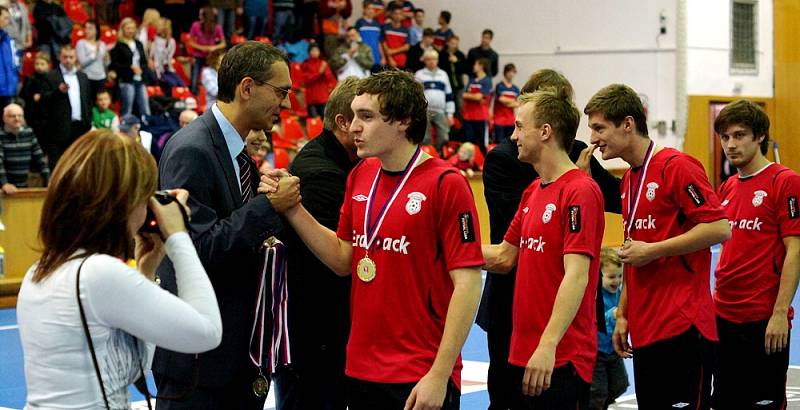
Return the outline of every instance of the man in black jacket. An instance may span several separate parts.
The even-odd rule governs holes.
[[[470,69],[474,66],[475,62],[481,58],[487,58],[491,63],[490,70],[487,71],[487,75],[491,78],[495,77],[498,73],[499,69],[499,56],[491,47],[491,43],[494,34],[491,29],[485,29],[482,33],[480,45],[472,48],[468,51],[467,58],[467,65]]]
[[[292,366],[280,368],[274,377],[277,390],[276,400],[278,409],[315,409],[344,410],[346,406],[345,351],[350,329],[349,313],[350,277],[340,277],[324,265],[306,246],[289,224],[285,224],[289,259],[288,271],[289,313],[289,327],[292,355]],[[358,81],[355,77],[349,77],[338,84],[331,94],[325,109],[324,128],[321,134],[304,146],[291,165],[290,173],[301,178],[301,193],[303,206],[323,225],[333,230],[337,227],[348,175],[358,160],[354,143],[348,128],[355,115],[350,107]]]
[[[515,408],[513,402],[522,381],[515,378],[508,360],[512,328],[512,305],[516,270],[515,269],[506,274],[488,273],[476,321],[487,334],[490,362],[487,381],[490,400],[490,410]],[[490,239],[492,244],[501,243],[520,203],[522,193],[538,176],[532,165],[518,161],[518,148],[513,142],[499,144],[487,154],[483,169],[484,192],[490,217]],[[575,140],[569,154],[571,160],[585,170],[589,168],[591,175],[602,191],[607,212],[621,213],[620,190],[620,181],[606,170],[591,154],[592,150],[582,141]],[[543,69],[533,73],[520,92],[524,94],[535,91],[543,87],[567,87],[569,94],[573,94],[571,85],[564,76],[551,69]]]

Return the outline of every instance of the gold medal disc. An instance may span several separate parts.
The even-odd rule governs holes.
[[[375,279],[376,273],[376,266],[374,262],[367,255],[358,262],[357,267],[357,273],[359,278],[364,282],[370,282]]]
[[[259,375],[255,380],[252,385],[253,390],[254,394],[258,397],[262,397],[266,396],[269,390],[269,383],[263,375]]]

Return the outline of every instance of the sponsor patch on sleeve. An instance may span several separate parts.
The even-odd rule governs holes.
[[[800,210],[798,210],[798,201],[797,196],[792,196],[787,198],[788,213],[789,219],[795,219],[800,218]]]
[[[571,206],[568,208],[569,224],[569,228],[571,233],[576,233],[581,231],[581,221],[580,206]]]
[[[700,206],[704,204],[705,200],[697,187],[692,183],[691,183],[686,186],[685,190],[691,200],[696,206]]]
[[[467,243],[475,241],[475,236],[474,229],[473,218],[470,212],[464,212],[459,215],[459,223],[461,234],[461,239],[462,243]]]

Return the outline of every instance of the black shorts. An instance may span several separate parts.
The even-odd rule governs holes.
[[[643,409],[666,409],[671,408],[710,409],[711,380],[715,354],[715,343],[704,338],[694,326],[677,336],[635,349],[633,353],[635,389],[638,406]]]
[[[348,377],[348,387],[347,396],[348,406],[349,410],[403,410],[407,399],[417,383],[398,383],[400,384],[370,382]],[[455,385],[452,380],[448,380],[447,390],[444,402],[441,408],[443,410],[460,410],[460,391]]]
[[[522,394],[522,382],[525,371],[525,367],[513,366],[515,385],[515,390],[517,394],[516,403],[512,404],[511,410],[537,410],[541,409],[552,410],[585,410],[589,409],[590,383],[588,383],[579,376],[575,368],[571,363],[567,364],[554,369],[551,378],[550,388],[546,390],[539,396],[528,396]]]
[[[718,317],[717,324],[720,341],[717,349],[718,359],[715,371],[713,400],[714,408],[719,410],[736,409],[785,409],[787,404],[786,399],[786,382],[789,359],[789,345],[781,352],[769,355],[765,351],[764,343],[767,320],[740,324],[727,321]]]

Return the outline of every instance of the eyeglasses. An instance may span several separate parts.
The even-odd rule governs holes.
[[[278,95],[281,99],[282,100],[286,98],[291,91],[291,88],[285,88],[278,87],[268,82],[263,83],[267,85],[278,91]]]

